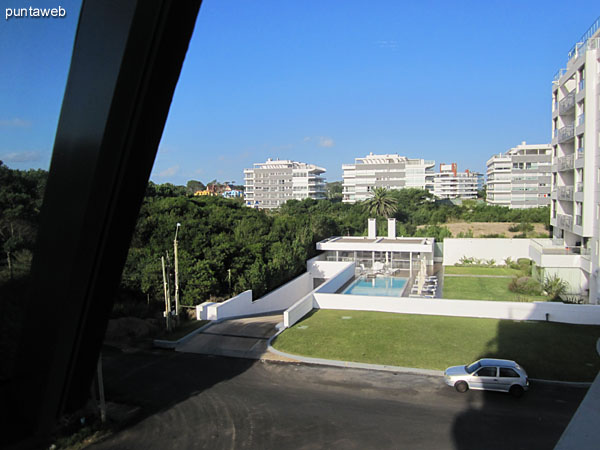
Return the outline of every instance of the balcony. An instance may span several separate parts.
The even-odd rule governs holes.
[[[578,226],[582,226],[582,215],[576,215],[575,218],[575,224]]]
[[[568,95],[563,98],[559,103],[559,114],[561,115],[565,114],[573,109],[575,105],[575,92],[571,91]]]
[[[558,171],[572,170],[574,166],[574,156],[575,155],[572,154],[557,158],[557,165]]]
[[[583,188],[584,184],[583,182],[578,182],[576,185],[576,192],[583,192]]]
[[[574,125],[572,124],[563,127],[558,130],[558,142],[561,143],[565,142],[571,139],[573,139],[574,135]]]
[[[585,148],[581,147],[577,149],[576,154],[576,159],[584,158],[584,149]]]
[[[579,83],[579,87],[578,91],[580,92],[584,90],[585,88],[585,79],[581,79]]]
[[[559,228],[570,231],[572,230],[573,221],[573,217],[570,215],[558,214],[557,217],[557,224]]]
[[[557,197],[559,200],[563,200],[572,201],[573,199],[573,186],[559,186],[557,190]]]

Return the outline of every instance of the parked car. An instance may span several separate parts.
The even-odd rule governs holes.
[[[516,397],[520,397],[529,387],[529,380],[526,372],[520,365],[513,361],[500,359],[481,359],[468,365],[448,367],[443,374],[447,385],[453,387],[459,392],[463,393],[470,389],[509,392]]]

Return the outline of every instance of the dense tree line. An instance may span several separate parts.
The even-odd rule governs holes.
[[[159,308],[163,301],[161,255],[167,259],[170,287],[173,288],[173,241],[177,223],[181,224],[178,235],[181,304],[193,305],[212,298],[225,298],[251,288],[256,298],[281,285],[304,271],[306,260],[316,255],[315,243],[333,235],[366,235],[367,219],[371,213],[387,214],[398,219],[397,232],[399,236],[431,236],[442,239],[451,235],[444,223],[451,221],[488,221],[549,224],[549,208],[514,210],[474,201],[465,201],[459,206],[437,201],[427,191],[416,189],[379,193],[391,198],[394,208],[377,210],[368,202],[344,205],[338,195],[328,200],[290,200],[276,211],[265,211],[246,208],[241,200],[216,197],[194,197],[189,193],[200,185],[195,182],[186,187],[150,182],[140,212],[122,279],[117,306],[140,305],[152,309]],[[47,173],[41,170],[27,171],[12,170],[0,163],[0,244],[3,254],[0,264],[0,280],[26,273],[31,257]],[[387,234],[385,217],[378,217],[378,234]]]

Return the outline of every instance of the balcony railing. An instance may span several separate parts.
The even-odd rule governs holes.
[[[557,196],[559,200],[573,200],[573,186],[559,186],[557,190]]]
[[[578,226],[582,226],[582,215],[576,215],[575,218],[575,224]]]
[[[583,125],[585,122],[585,114],[583,113],[579,115],[577,121],[577,125]]]
[[[576,192],[583,192],[583,188],[584,184],[583,182],[578,182],[576,185]]]
[[[577,149],[576,153],[576,157],[577,159],[584,158],[584,149],[585,148],[581,147]]]
[[[572,230],[573,221],[573,217],[570,215],[559,214],[557,217],[557,224],[559,228],[566,230]]]
[[[558,158],[557,161],[558,170],[560,171],[569,170],[573,169],[574,165],[574,156],[575,155],[571,154]]]
[[[572,91],[570,93],[559,102],[559,114],[564,114],[571,110],[572,110],[575,105],[575,93],[576,92]]]
[[[558,142],[561,143],[573,138],[574,136],[574,126],[573,124],[562,127],[558,131]]]
[[[585,79],[581,79],[579,83],[579,87],[578,91],[580,92],[584,90],[585,88]]]

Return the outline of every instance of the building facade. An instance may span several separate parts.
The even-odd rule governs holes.
[[[454,199],[458,198],[467,199],[476,199],[479,190],[483,189],[483,174],[467,170],[464,172],[458,172],[458,168],[456,163],[447,164],[441,163],[439,172],[435,174],[434,181],[434,188],[433,193],[437,198],[444,199]]]
[[[389,189],[418,188],[426,189],[433,193],[434,177],[434,168],[435,162],[422,159],[412,159],[394,154],[375,155],[371,153],[363,158],[356,158],[354,164],[343,164],[343,202],[350,203],[371,199],[371,192],[377,187],[383,187]]]
[[[552,148],[549,144],[532,145],[523,143],[502,154],[494,155],[487,162],[487,189],[486,194],[488,203],[493,205],[506,206],[510,208],[528,208],[546,206],[550,205],[552,155]]]
[[[274,209],[291,199],[301,200],[306,198],[321,199],[326,199],[326,190],[325,179],[321,176],[326,170],[315,165],[287,160],[275,160],[269,159],[264,163],[255,163],[253,169],[244,169],[245,187],[245,206],[263,209]]]
[[[600,146],[600,17],[569,52],[567,66],[555,75],[552,86],[552,149],[553,153],[551,219],[554,243],[563,246],[565,252],[573,254],[573,269],[580,272],[582,290],[588,293],[590,303],[598,303],[600,299],[598,272],[600,253],[598,234],[600,211]]]

